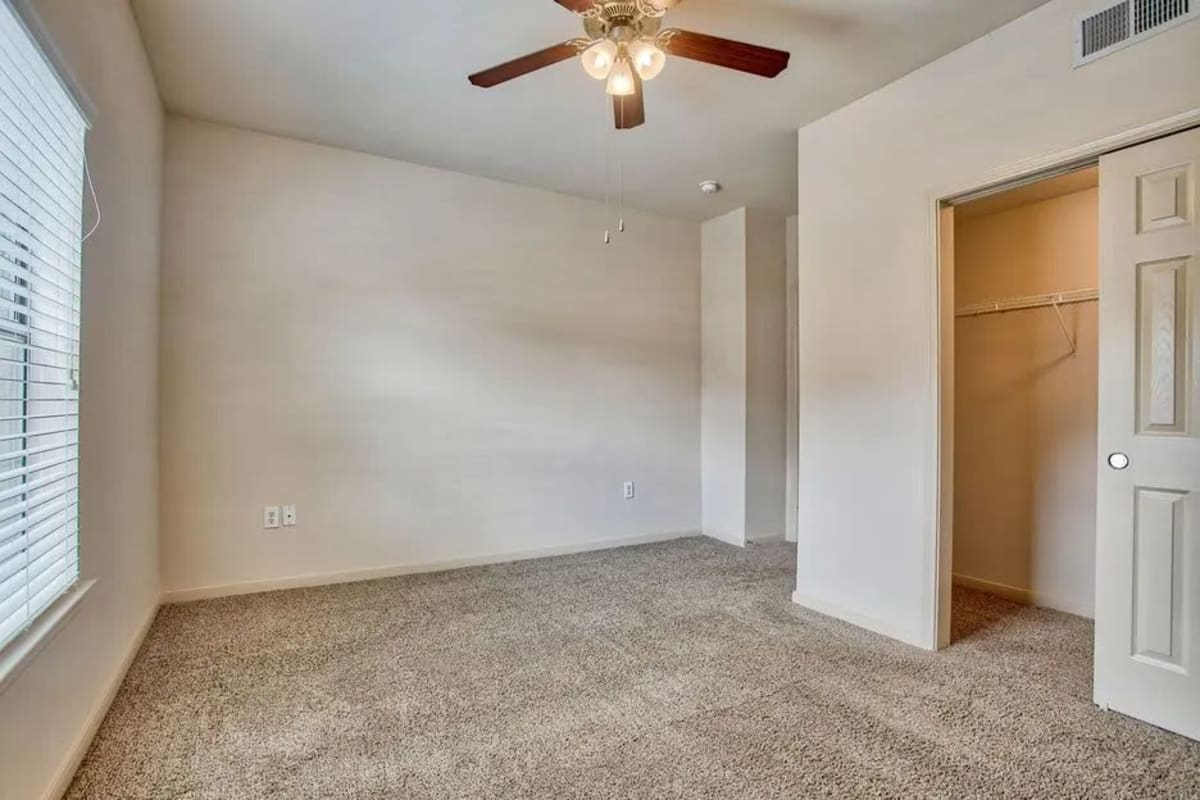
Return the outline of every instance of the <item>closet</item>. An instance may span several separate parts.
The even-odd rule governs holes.
[[[953,574],[954,585],[1089,617],[1093,615],[1096,515],[1098,170],[1090,167],[958,205],[954,209],[954,443]],[[958,590],[955,602],[970,593]]]

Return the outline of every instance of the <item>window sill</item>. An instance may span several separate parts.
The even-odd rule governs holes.
[[[80,582],[47,608],[28,629],[8,644],[0,653],[0,695],[4,692],[32,659],[77,612],[83,598],[96,583],[94,579]]]

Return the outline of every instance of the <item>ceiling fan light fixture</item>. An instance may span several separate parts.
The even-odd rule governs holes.
[[[640,77],[644,80],[651,80],[661,74],[666,62],[666,55],[651,40],[642,39],[632,43],[629,47],[629,51],[632,62]]]
[[[618,53],[617,45],[609,39],[603,39],[588,47],[581,55],[581,63],[586,73],[594,79],[601,80],[608,78],[616,62]]]
[[[667,57],[685,59],[767,78],[776,78],[789,64],[790,52],[672,27],[663,29],[663,17],[683,0],[554,0],[557,5],[574,13],[582,22],[584,36],[567,40],[468,75],[468,82],[476,87],[492,88],[562,62],[578,58],[582,67],[591,78],[606,82],[606,93],[612,97],[613,119],[617,130],[631,130],[646,123],[643,83],[657,77],[664,68]]]
[[[626,96],[633,95],[636,91],[633,69],[628,58],[620,58],[613,67],[609,75],[606,90],[608,95],[617,96]]]

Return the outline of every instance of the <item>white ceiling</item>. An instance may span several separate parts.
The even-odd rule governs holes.
[[[742,205],[792,212],[795,208],[796,174],[794,130],[1025,13],[1046,0],[688,0],[668,14],[666,24],[792,51],[791,67],[773,81],[673,58],[661,76],[646,86],[647,125],[628,133],[612,131],[611,107],[601,85],[588,78],[577,63],[568,61],[489,90],[469,86],[468,73],[582,34],[577,17],[548,0],[132,0],[165,103],[172,111],[258,130],[582,196],[603,198],[606,139],[624,164],[626,202],[634,207],[702,220]],[[697,191],[698,181],[719,179],[726,191],[710,198]]]

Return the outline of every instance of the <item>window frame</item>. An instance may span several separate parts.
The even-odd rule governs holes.
[[[84,248],[82,227],[88,215],[85,208],[90,180],[87,171],[87,142],[96,108],[49,35],[48,30],[27,0],[0,0],[0,13],[10,13],[31,46],[34,54],[42,60],[65,98],[78,114],[83,128],[79,151],[70,153],[71,158],[81,158],[84,179],[79,198],[81,228],[78,248],[76,317],[74,335],[69,361],[67,385],[71,388],[63,397],[65,417],[68,403],[74,402],[75,430],[61,446],[69,451],[73,446],[76,460],[73,486],[64,497],[73,491],[74,501],[66,501],[66,508],[74,507],[75,573],[69,585],[24,623],[21,630],[0,646],[0,693],[4,692],[30,661],[77,612],[82,602],[96,583],[95,579],[85,578],[83,536],[80,502],[80,440],[79,436],[81,403],[78,380],[82,338],[82,310]],[[23,377],[20,385],[25,410],[20,429],[9,435],[24,434],[18,441],[27,442],[31,439],[28,412],[31,368],[35,366],[32,330],[22,333],[11,328],[12,319],[0,322],[5,343],[25,348]],[[33,281],[23,277],[12,283],[34,293]],[[39,91],[48,84],[44,79],[37,82]],[[62,305],[62,299],[51,298],[50,302]],[[31,277],[38,276],[30,265]],[[18,498],[28,498],[29,494],[18,494]],[[12,227],[23,228],[13,220]]]

